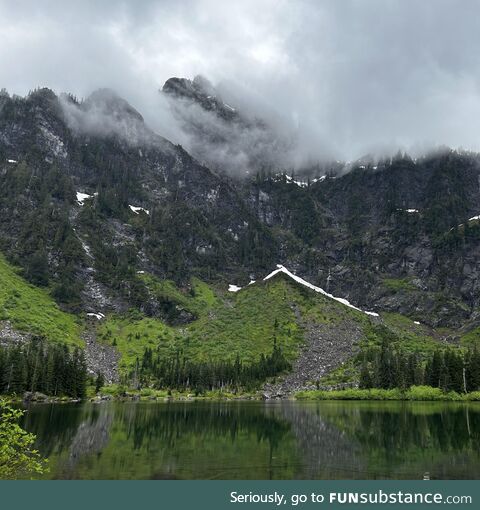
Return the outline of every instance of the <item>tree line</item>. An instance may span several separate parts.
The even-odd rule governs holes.
[[[56,345],[48,344],[41,339],[35,338],[26,343],[12,346],[0,346],[0,394],[22,394],[26,392],[39,392],[53,396],[66,396],[74,398],[82,398],[86,396],[87,374],[87,369],[84,351],[77,348],[70,352],[66,345]]]
[[[425,358],[417,353],[406,354],[383,341],[380,347],[368,349],[364,354],[361,361],[360,378],[360,388],[373,388],[390,389],[395,388],[406,389],[414,385],[426,385],[447,391],[454,391],[460,393],[480,390],[480,353],[476,347],[465,352],[451,349],[437,349],[431,354]]]
[[[141,360],[137,359],[134,369],[129,374],[130,382],[134,387],[153,386],[159,389],[171,389],[192,390],[199,394],[207,390],[224,389],[236,390],[241,389],[252,390],[268,378],[274,376],[291,369],[291,365],[284,355],[281,348],[274,342],[273,350],[270,355],[261,354],[257,362],[247,364],[241,361],[238,353],[234,361],[205,361],[199,362],[188,360],[179,350],[173,357],[165,358],[157,351],[146,348]]]

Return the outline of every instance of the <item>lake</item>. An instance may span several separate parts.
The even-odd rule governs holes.
[[[38,404],[29,406],[22,425],[37,436],[37,448],[50,459],[50,471],[46,477],[57,479],[422,479],[426,471],[432,479],[480,479],[480,404],[450,403],[364,402],[339,401],[299,402],[290,401],[242,402],[167,402],[163,403],[117,402],[74,404]]]

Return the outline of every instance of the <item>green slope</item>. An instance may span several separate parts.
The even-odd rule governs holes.
[[[196,319],[187,325],[172,327],[158,319],[144,317],[136,312],[123,316],[111,316],[99,326],[99,337],[101,341],[116,345],[121,354],[121,367],[124,372],[132,367],[137,357],[141,358],[146,347],[159,350],[166,359],[178,353],[193,361],[207,361],[234,360],[238,355],[245,364],[256,361],[262,353],[267,355],[272,351],[274,339],[289,359],[294,361],[304,341],[304,328],[306,323],[342,328],[346,322],[357,324],[364,334],[358,344],[359,351],[382,343],[385,337],[400,350],[428,355],[438,345],[441,337],[432,330],[398,314],[382,314],[380,318],[373,318],[302,286],[281,273],[266,281],[260,281],[235,293],[214,289],[199,280],[193,280],[190,291],[182,292],[172,282],[160,281],[149,275],[141,276],[152,291],[195,315]],[[358,376],[358,367],[353,359],[325,377],[325,383],[332,384],[351,381]]]
[[[180,289],[171,281],[161,280],[149,274],[139,275],[153,296],[176,309],[188,311],[195,320],[187,324],[172,326],[159,319],[146,317],[137,311],[122,315],[111,315],[97,325],[99,341],[116,346],[121,355],[121,371],[126,372],[133,366],[137,357],[141,358],[146,347],[157,349],[167,358],[180,354],[193,361],[234,361],[237,356],[246,364],[257,361],[261,354],[271,354],[275,340],[290,361],[295,359],[304,341],[305,324],[315,324],[341,328],[346,322],[356,323],[364,334],[357,347],[361,350],[381,343],[385,335],[402,351],[428,354],[438,345],[442,335],[401,315],[384,313],[380,318],[373,318],[304,287],[281,273],[266,281],[260,281],[235,293],[227,292],[224,285],[214,288],[194,277],[188,290]],[[9,320],[16,329],[44,336],[51,342],[64,342],[71,345],[81,345],[81,319],[60,310],[47,291],[30,285],[0,255],[0,320]],[[346,382],[359,375],[353,359],[326,376],[325,383]]]
[[[182,352],[188,359],[197,361],[212,360],[234,360],[238,354],[245,363],[256,361],[260,355],[270,353],[273,347],[274,337],[289,359],[294,358],[303,339],[302,331],[296,320],[294,312],[290,305],[295,288],[288,282],[280,278],[264,283],[259,283],[237,293],[216,293],[198,280],[193,282],[193,296],[183,295],[181,300],[177,299],[186,309],[196,312],[198,319],[188,325],[172,327],[157,319],[142,317],[135,314],[121,317],[117,316],[109,317],[100,327],[100,338],[104,341],[116,344],[122,355],[122,367],[126,368],[134,363],[136,357],[142,355],[145,347],[159,348],[166,357],[174,355],[178,351]],[[167,285],[163,285],[163,290],[167,290]]]
[[[100,327],[100,337],[103,341],[116,344],[122,355],[122,366],[126,368],[134,363],[136,356],[140,357],[146,347],[159,348],[167,358],[179,351],[193,361],[217,360],[234,360],[238,354],[242,361],[248,363],[256,361],[261,354],[268,354],[272,351],[274,339],[289,359],[294,360],[304,339],[302,324],[303,319],[332,323],[340,322],[347,317],[368,325],[368,318],[363,314],[317,294],[297,284],[284,275],[278,275],[265,282],[258,282],[236,293],[226,292],[217,292],[197,280],[192,282],[192,293],[183,295],[169,283],[157,282],[156,288],[188,310],[195,313],[198,319],[187,325],[172,327],[157,319],[142,317],[136,314],[109,317]]]
[[[78,320],[75,316],[61,311],[53,299],[46,290],[28,284],[5,259],[1,254],[0,256],[0,323],[6,320],[10,321],[13,327],[21,332],[44,336],[48,340],[52,342],[61,342],[71,345],[83,346],[83,342],[80,337],[81,327]]]

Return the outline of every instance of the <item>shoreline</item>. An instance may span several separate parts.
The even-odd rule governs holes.
[[[299,392],[295,395],[295,399],[299,401],[340,400],[347,401],[403,401],[410,402],[414,401],[431,402],[473,402],[480,401],[480,391],[460,394],[453,391],[445,392],[440,389],[427,386],[413,386],[407,389],[380,389],[376,388],[368,389],[357,389],[333,390],[329,391],[321,390],[312,390]]]
[[[408,389],[360,389],[328,390],[311,390],[301,391],[283,398],[266,398],[261,392],[241,393],[237,394],[226,392],[211,391],[201,395],[174,391],[145,389],[139,392],[124,391],[120,393],[116,391],[108,391],[112,388],[106,387],[106,391],[96,395],[89,395],[83,399],[78,399],[66,397],[54,397],[41,394],[32,394],[21,396],[14,396],[4,395],[0,397],[11,403],[20,404],[41,404],[93,403],[116,402],[191,402],[208,401],[212,402],[283,401],[373,401],[380,402],[384,401],[427,402],[480,402],[480,391],[462,394],[451,391],[445,392],[438,388],[423,386],[414,386]]]

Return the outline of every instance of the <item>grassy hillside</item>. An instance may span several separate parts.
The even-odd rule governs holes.
[[[375,345],[380,345],[385,336],[401,350],[426,355],[432,352],[443,338],[439,333],[398,314],[384,313],[380,319],[371,317],[301,286],[282,273],[267,281],[260,281],[235,293],[227,292],[224,286],[215,289],[195,277],[187,290],[178,288],[173,282],[142,273],[140,277],[156,299],[177,310],[186,310],[194,320],[187,324],[173,326],[159,319],[147,317],[136,311],[123,315],[111,315],[97,325],[99,342],[116,346],[121,355],[121,371],[126,372],[141,358],[146,347],[159,350],[162,356],[169,359],[178,353],[192,361],[234,361],[237,356],[246,364],[257,362],[261,354],[271,354],[275,340],[288,359],[294,362],[305,339],[305,330],[313,326],[343,329],[345,323],[355,323],[364,333],[357,345],[360,352]],[[17,330],[45,336],[51,342],[65,342],[71,345],[82,345],[80,319],[61,311],[46,290],[28,284],[4,258],[0,256],[0,320],[9,320]],[[358,369],[353,358],[325,377],[324,384],[353,381],[358,375]],[[464,345],[471,344],[478,336],[476,330],[469,333],[463,340]]]
[[[136,357],[142,355],[145,347],[157,347],[168,357],[179,351],[189,359],[194,361],[217,360],[227,360],[234,361],[237,355],[247,363],[256,361],[262,353],[266,354],[272,352],[274,339],[290,359],[294,358],[303,339],[303,335],[290,304],[297,300],[302,301],[301,290],[281,278],[264,283],[259,283],[237,293],[217,294],[205,284],[197,280],[192,281],[193,292],[189,295],[177,296],[179,291],[175,289],[177,300],[188,310],[196,313],[198,319],[188,325],[172,327],[157,319],[143,317],[137,314],[121,317],[112,315],[100,327],[100,337],[102,341],[116,344],[122,355],[122,367],[126,368],[134,363]],[[162,288],[165,292],[169,286],[164,284]]]
[[[466,333],[461,336],[461,343],[466,347],[474,348],[475,347],[479,348],[480,346],[480,327],[475,327],[477,328],[472,329]]]
[[[233,361],[238,355],[243,362],[250,363],[256,361],[262,353],[267,355],[272,351],[274,339],[289,359],[294,361],[304,340],[306,324],[342,328],[346,321],[356,323],[365,334],[358,344],[359,349],[370,347],[375,344],[380,344],[386,331],[399,348],[409,352],[419,352],[425,354],[432,351],[438,342],[429,329],[406,318],[395,314],[384,314],[381,319],[373,319],[361,312],[350,308],[299,285],[283,274],[279,274],[266,282],[260,281],[235,293],[215,290],[198,280],[193,280],[189,292],[181,292],[172,282],[160,281],[149,275],[142,276],[149,287],[158,296],[171,300],[181,307],[195,315],[196,320],[186,325],[173,327],[157,319],[148,318],[134,312],[126,316],[111,316],[99,326],[99,337],[101,341],[116,345],[122,356],[120,365],[124,371],[133,365],[137,357],[141,358],[146,347],[157,349],[167,358],[179,353],[191,361],[224,360]],[[340,369],[329,378],[329,383],[346,379],[344,373],[348,369],[350,378],[356,374],[353,361]],[[380,320],[384,327],[377,326]]]
[[[51,342],[63,342],[70,345],[82,346],[83,342],[80,337],[81,329],[78,319],[72,315],[61,311],[57,305],[45,289],[41,289],[27,283],[5,259],[1,254],[0,257],[0,321],[9,320],[15,329],[21,332],[34,334],[43,336]]]

